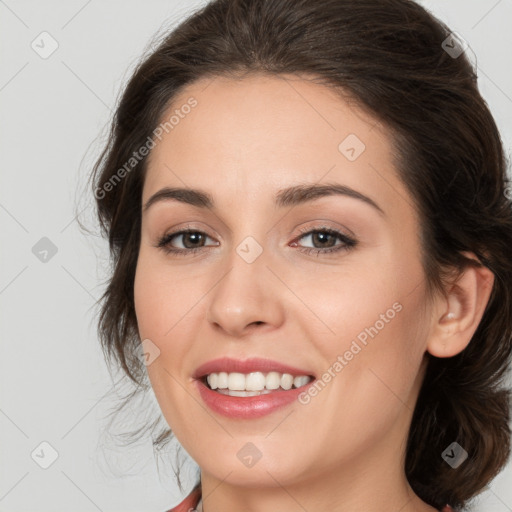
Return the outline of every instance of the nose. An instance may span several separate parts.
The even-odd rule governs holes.
[[[283,302],[284,287],[281,281],[275,277],[275,268],[272,273],[267,266],[269,262],[265,255],[265,250],[252,264],[246,261],[234,250],[232,255],[227,264],[221,278],[208,295],[209,301],[207,316],[207,320],[215,329],[220,330],[231,337],[242,337],[253,332],[254,328],[267,329],[278,328],[284,321],[286,308]]]

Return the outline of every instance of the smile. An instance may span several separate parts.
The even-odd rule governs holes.
[[[252,419],[269,414],[296,401],[300,393],[316,379],[308,371],[266,359],[255,358],[244,360],[239,360],[228,358],[221,358],[204,364],[197,369],[193,377],[201,399],[210,410],[219,414],[232,418]]]

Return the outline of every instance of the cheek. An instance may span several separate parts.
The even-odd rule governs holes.
[[[198,300],[197,282],[189,278],[184,280],[180,278],[176,271],[165,267],[159,259],[146,254],[145,250],[141,250],[134,279],[134,297],[135,309],[140,337],[154,339],[157,344],[161,343],[164,339],[168,340],[176,330],[177,326],[181,329],[186,326],[188,318],[194,313],[193,306]]]
[[[379,331],[388,326],[397,314],[398,306],[392,307],[401,298],[400,283],[395,281],[384,266],[368,265],[362,262],[357,265],[347,265],[346,269],[312,274],[301,274],[292,284],[294,291],[307,307],[302,307],[304,313],[292,319],[301,321],[305,332],[311,332],[312,327],[319,335],[317,339],[327,351],[335,351],[343,347],[344,342],[360,335],[364,339],[366,329],[378,322]],[[382,325],[381,315],[385,316],[385,324]]]
[[[423,353],[418,348],[417,328],[411,318],[416,314],[413,302],[409,298],[393,308],[386,297],[379,306],[371,310],[367,303],[362,324],[353,320],[350,315],[351,309],[347,309],[336,325],[335,330],[339,333],[335,343],[318,343],[324,362],[324,373],[319,376],[320,381],[319,390],[315,396],[303,397],[303,405],[308,411],[306,417],[310,419],[318,437],[331,440],[329,444],[315,447],[322,454],[325,460],[337,460],[351,450],[345,445],[349,439],[354,450],[376,442],[414,409],[416,386]],[[380,319],[381,312],[387,321]],[[410,347],[416,343],[416,348]]]
[[[169,424],[177,418],[187,396],[183,391],[183,386],[187,386],[189,377],[185,370],[187,361],[191,354],[191,344],[194,340],[193,331],[205,314],[202,304],[198,302],[202,294],[199,280],[181,276],[175,270],[166,268],[158,258],[148,254],[142,249],[139,257],[134,280],[134,302],[140,340],[148,340],[155,345],[158,355],[147,367],[148,376],[163,413]]]
[[[377,402],[386,395],[393,395],[393,390],[407,396],[413,384],[425,351],[426,329],[427,325],[421,313],[424,309],[425,291],[421,265],[389,257],[371,265],[363,263],[358,273],[352,266],[350,272],[337,275],[315,277],[302,282],[298,292],[308,306],[309,312],[300,318],[302,331],[308,332],[322,358],[325,381],[332,382],[333,400],[346,402],[349,389],[351,396],[359,395],[358,399],[373,397]]]

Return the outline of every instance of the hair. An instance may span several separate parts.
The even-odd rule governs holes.
[[[447,503],[459,511],[503,469],[510,454],[510,390],[505,385],[512,349],[512,206],[508,192],[507,162],[499,132],[487,105],[478,90],[476,73],[466,51],[456,58],[442,47],[451,30],[424,8],[409,0],[213,0],[193,13],[164,37],[137,65],[120,98],[111,123],[107,142],[90,175],[102,234],[108,238],[112,271],[101,299],[98,333],[106,359],[117,367],[138,387],[144,386],[146,370],[138,354],[140,343],[134,307],[134,279],[140,241],[142,190],[149,157],[132,160],[133,154],[148,142],[178,93],[199,79],[221,77],[237,79],[255,72],[277,77],[286,74],[309,78],[351,99],[388,129],[396,156],[396,171],[412,197],[420,219],[423,266],[429,297],[446,289],[446,285],[469,265],[488,267],[496,278],[481,321],[468,346],[453,358],[429,358],[412,420],[406,448],[405,473],[412,488],[423,501],[438,509]],[[469,453],[469,459],[454,470],[440,455],[454,441]],[[169,428],[152,441],[158,447],[173,435]],[[463,256],[463,250],[472,252],[479,261]],[[130,161],[129,173],[119,172]]]

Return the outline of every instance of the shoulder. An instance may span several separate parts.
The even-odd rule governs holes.
[[[191,512],[196,508],[201,497],[201,489],[199,484],[191,492],[182,502],[173,508],[166,512]]]

